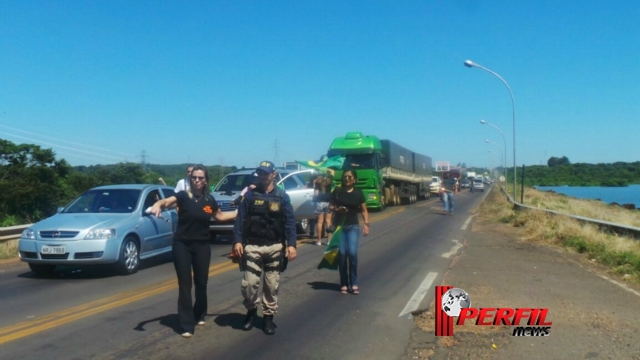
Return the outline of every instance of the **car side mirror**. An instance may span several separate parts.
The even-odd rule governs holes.
[[[61,213],[64,209],[64,207],[59,207],[56,209],[56,213]]]

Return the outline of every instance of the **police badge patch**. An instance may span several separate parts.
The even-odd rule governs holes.
[[[272,212],[279,212],[280,210],[280,203],[276,202],[271,202],[269,206],[269,210]]]

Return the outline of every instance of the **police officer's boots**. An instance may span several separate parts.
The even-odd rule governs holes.
[[[254,322],[257,316],[257,308],[248,311],[246,316],[242,325],[242,329],[246,331],[250,330],[254,327]]]
[[[264,323],[263,332],[267,335],[271,335],[275,334],[275,326],[273,322],[273,315],[265,315],[263,321],[264,319]]]

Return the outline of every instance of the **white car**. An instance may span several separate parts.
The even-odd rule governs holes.
[[[430,186],[430,192],[433,194],[439,195],[441,186],[442,185],[441,182],[440,178],[437,176],[432,176],[432,180]]]
[[[484,191],[484,186],[483,179],[481,178],[474,178],[472,182],[472,190],[474,191],[478,190],[480,191]]]

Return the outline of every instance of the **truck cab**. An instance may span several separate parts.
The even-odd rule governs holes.
[[[357,174],[358,180],[355,186],[361,189],[364,193],[366,204],[368,208],[382,208],[383,206],[381,199],[383,192],[383,183],[381,169],[381,147],[380,140],[374,136],[363,136],[361,132],[349,132],[345,136],[334,139],[328,151],[327,156],[331,157],[336,155],[340,155],[345,157],[343,168],[335,169],[334,180],[335,185],[340,185],[342,176],[343,169],[348,168],[355,170]]]

